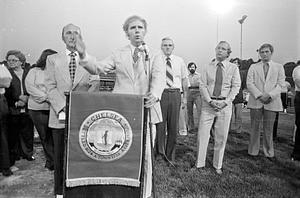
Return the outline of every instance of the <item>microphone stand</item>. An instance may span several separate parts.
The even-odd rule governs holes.
[[[153,198],[156,198],[156,193],[155,195],[156,190],[155,185],[154,168],[154,154],[153,147],[154,149],[153,140],[153,134],[152,125],[153,127],[152,121],[150,107],[147,111],[149,118],[149,123],[150,141],[150,148],[151,161],[152,169],[152,186]],[[145,59],[147,79],[149,83],[148,88],[148,93],[150,90],[151,77],[150,70],[150,60],[149,55],[146,49],[145,52]],[[145,45],[145,43],[142,44]]]

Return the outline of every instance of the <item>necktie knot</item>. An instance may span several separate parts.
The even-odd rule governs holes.
[[[219,67],[223,66],[224,65],[220,62],[218,62],[217,65]]]
[[[72,52],[68,55],[71,57],[75,57],[76,55],[76,53],[74,52]]]

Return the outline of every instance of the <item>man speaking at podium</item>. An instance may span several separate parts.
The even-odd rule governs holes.
[[[80,65],[92,74],[98,74],[103,73],[105,74],[114,72],[116,75],[116,79],[113,93],[124,94],[145,95],[145,107],[150,109],[151,118],[150,122],[154,124],[162,121],[160,104],[158,102],[162,94],[163,89],[162,88],[165,83],[164,78],[165,72],[163,68],[153,64],[153,56],[144,42],[144,38],[147,32],[147,25],[146,20],[138,16],[131,16],[124,22],[123,29],[130,42],[128,45],[114,52],[108,57],[101,61],[98,61],[93,57],[86,53],[85,45],[81,39],[78,39],[76,43],[76,48],[79,54],[80,59]],[[144,181],[143,197],[151,197],[152,179],[152,172],[150,138],[149,132],[147,133],[146,144],[145,166],[144,168],[145,176]],[[124,193],[119,195],[124,197]]]

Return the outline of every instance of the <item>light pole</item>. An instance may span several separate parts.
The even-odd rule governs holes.
[[[217,30],[216,34],[217,40],[217,45],[219,41],[219,14],[217,14]]]
[[[247,15],[243,15],[241,19],[238,20],[238,22],[239,22],[241,26],[240,37],[240,60],[242,60],[242,26],[244,22],[247,17]]]

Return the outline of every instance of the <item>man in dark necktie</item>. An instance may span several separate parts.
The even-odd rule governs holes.
[[[248,154],[251,156],[256,156],[259,154],[260,142],[260,124],[263,120],[263,151],[265,156],[272,160],[274,156],[273,137],[273,124],[275,119],[276,113],[283,110],[280,95],[281,91],[285,84],[285,76],[284,69],[282,65],[274,62],[271,59],[274,49],[272,45],[268,44],[263,44],[258,51],[261,58],[261,62],[255,64],[250,67],[248,71],[247,78],[247,87],[250,94],[249,100],[247,105],[250,110],[251,123],[251,127],[250,140],[248,148]]]
[[[47,88],[48,100],[50,104],[49,126],[52,130],[54,146],[54,192],[57,197],[62,197],[63,185],[63,170],[64,148],[64,132],[65,124],[60,122],[58,118],[60,113],[64,112],[66,103],[64,93],[71,91],[98,91],[100,83],[96,76],[91,76],[86,70],[81,67],[77,67],[79,57],[75,47],[76,39],[82,35],[79,27],[72,24],[68,24],[63,29],[62,34],[62,38],[66,46],[65,52],[59,53],[49,56],[48,55],[46,66],[46,75],[45,84]]]
[[[186,106],[186,96],[188,81],[188,73],[185,62],[182,58],[172,54],[174,48],[174,44],[172,39],[163,37],[161,47],[163,53],[155,59],[158,65],[166,68],[166,82],[164,86],[165,88],[162,94],[161,101],[161,105],[163,118],[163,122],[157,124],[156,154],[166,156],[169,160],[174,161],[175,159],[175,151],[176,139],[178,132],[179,128],[178,124],[179,120],[179,115],[181,100],[181,92],[183,92],[183,102]],[[167,138],[166,135],[166,130],[167,132]]]
[[[210,129],[214,123],[214,147],[213,166],[215,169],[217,174],[222,174],[222,164],[229,128],[232,112],[232,102],[239,91],[241,83],[238,67],[234,64],[229,62],[228,58],[231,52],[230,45],[225,41],[220,41],[215,50],[216,54],[216,59],[208,65],[204,67],[200,75],[200,91],[202,99],[202,104],[198,134],[198,152],[196,164],[196,168],[205,168],[205,163],[207,150],[210,134]]]

